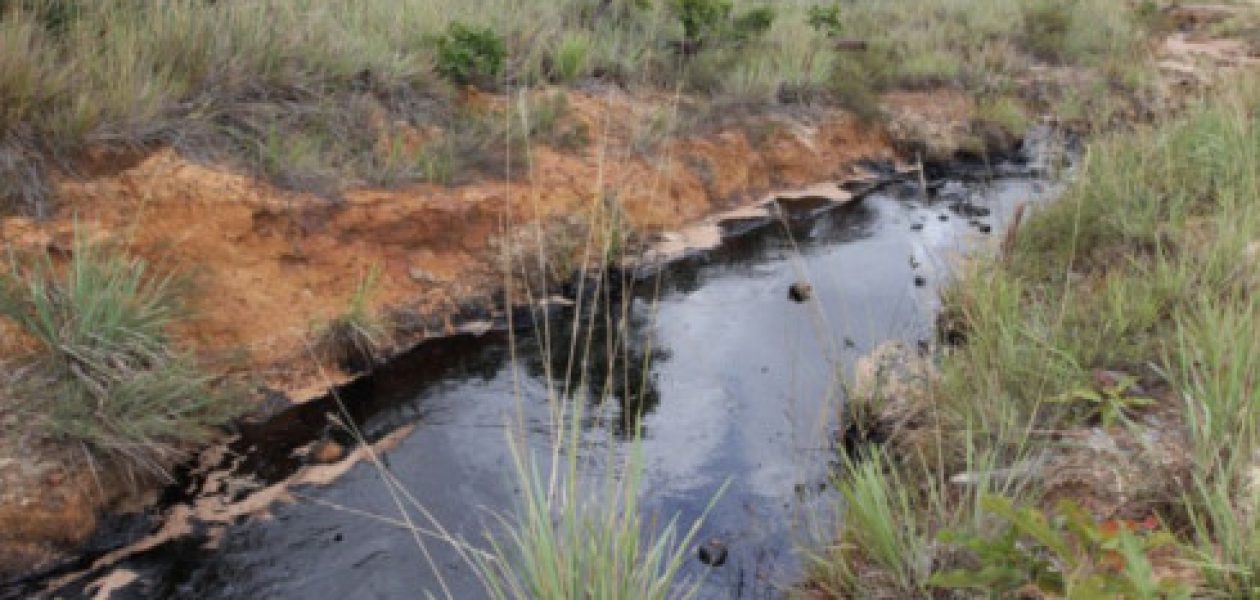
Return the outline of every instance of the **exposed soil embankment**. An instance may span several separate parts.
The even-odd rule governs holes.
[[[346,311],[356,285],[373,269],[381,274],[369,301],[393,329],[396,348],[454,331],[461,321],[502,305],[506,256],[523,253],[537,261],[538,248],[521,241],[541,239],[545,258],[576,267],[589,236],[608,235],[609,211],[615,211],[619,237],[640,241],[756,200],[769,190],[853,177],[861,159],[895,159],[894,142],[884,128],[863,125],[841,110],[816,110],[804,115],[767,115],[731,128],[644,148],[629,123],[667,107],[667,99],[572,93],[567,118],[583,124],[594,142],[577,151],[534,146],[519,176],[453,187],[422,184],[394,190],[357,189],[336,200],[278,189],[245,174],[192,161],[163,149],[87,178],[61,178],[57,214],[46,222],[14,217],[2,221],[0,239],[12,251],[64,255],[72,250],[76,231],[92,240],[110,241],[166,271],[191,276],[191,316],[173,332],[177,343],[193,352],[215,372],[238,376],[256,390],[276,392],[299,402],[352,375],[321,359],[311,348],[321,328]],[[26,439],[0,440],[0,574],[21,572],[52,562],[88,541],[99,513],[144,503],[125,490],[150,488],[118,482],[90,468],[81,452]],[[970,105],[960,93],[941,92],[889,97],[894,106],[930,103],[953,108],[931,113],[942,131],[966,126]],[[3,350],[8,357],[22,354],[21,337],[6,332]],[[501,99],[472,98],[491,106]]]

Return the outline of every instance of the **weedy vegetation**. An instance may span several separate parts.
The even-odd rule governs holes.
[[[1260,390],[1255,383],[1257,251],[1260,133],[1257,87],[1249,82],[1205,102],[1174,122],[1099,139],[1090,145],[1072,184],[1060,200],[1040,208],[1017,233],[1013,250],[994,268],[969,270],[945,295],[947,313],[959,321],[965,340],[941,357],[935,382],[922,391],[921,427],[888,441],[894,461],[873,461],[842,484],[845,491],[881,484],[880,493],[845,494],[849,512],[865,533],[840,536],[846,545],[828,555],[849,565],[820,570],[821,584],[851,596],[856,581],[925,596],[947,589],[980,597],[1003,597],[1031,587],[1066,598],[1184,598],[1196,593],[1241,598],[1257,596],[1256,420],[1260,415]],[[1137,441],[1136,456],[1182,467],[1156,473],[1138,471],[1140,478],[1169,478],[1168,485],[1131,489],[1101,516],[1096,495],[1092,510],[1045,495],[1058,474],[1044,462],[1071,445],[1061,440],[1091,433],[1116,440],[1151,440],[1153,435],[1174,436],[1176,451]],[[1074,476],[1087,481],[1118,466],[1093,463]],[[933,572],[925,577],[891,556],[915,556]],[[1110,515],[1139,513],[1143,527]],[[1014,479],[1018,488],[975,492]]]
[[[469,86],[493,91],[524,90],[551,84],[575,86],[592,77],[636,91],[670,90],[763,110],[803,102],[840,103],[873,120],[880,118],[879,93],[901,87],[950,86],[989,95],[1008,89],[1038,60],[1084,67],[1104,82],[1129,82],[1105,96],[1140,96],[1148,63],[1142,51],[1149,20],[1141,9],[1102,0],[1046,1],[951,0],[868,2],[717,0],[530,0],[522,2],[263,0],[255,3],[178,0],[157,5],[127,0],[13,0],[0,5],[0,193],[8,210],[47,215],[51,208],[50,171],[74,172],[78,157],[92,147],[134,151],[166,144],[191,157],[236,165],[285,186],[334,196],[348,186],[427,180],[444,183],[461,180],[462,158],[487,145],[509,148],[510,138],[493,136],[479,149],[460,142],[464,115],[459,98]],[[435,128],[446,134],[418,149],[386,143],[399,127]],[[864,51],[835,50],[843,40],[861,41]]]

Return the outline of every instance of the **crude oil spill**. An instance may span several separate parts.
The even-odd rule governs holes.
[[[931,337],[937,290],[954,255],[986,228],[999,230],[1019,202],[1045,195],[1031,179],[1010,178],[989,183],[950,183],[941,189],[955,198],[922,203],[917,187],[895,184],[856,203],[740,225],[747,232],[710,251],[672,265],[625,297],[625,324],[596,314],[591,365],[605,363],[608,333],[624,325],[628,340],[612,380],[648,382],[613,407],[588,411],[586,455],[595,468],[623,449],[636,414],[642,414],[645,510],[663,520],[677,515],[684,527],[701,515],[715,492],[730,479],[697,540],[720,540],[721,560],[715,547],[687,549],[686,575],[705,577],[702,598],[773,598],[800,575],[792,544],[805,539],[808,516],[829,503],[828,471],[836,455],[837,408],[843,400],[835,375],[885,340],[902,340],[912,347]],[[504,429],[509,420],[523,419],[531,448],[548,447],[547,372],[564,373],[568,363],[567,345],[550,356],[540,352],[535,332],[520,335],[514,356],[504,333],[432,342],[343,391],[356,421],[371,440],[413,423],[416,430],[383,455],[388,469],[451,532],[474,542],[515,504],[516,492]],[[270,519],[239,519],[213,545],[196,535],[160,545],[118,565],[138,575],[115,598],[416,598],[428,591],[443,597],[438,580],[408,531],[365,514],[397,519],[400,513],[375,466],[361,462],[330,486],[298,488],[297,502],[272,505]],[[243,427],[233,473],[265,482],[282,480],[302,463],[293,450],[320,438],[348,442],[327,425],[328,403],[296,407],[264,424]],[[472,572],[450,547],[433,540],[426,545],[453,597],[464,599],[484,596]],[[568,340],[573,314],[552,316],[554,339]],[[808,298],[786,298],[796,282],[809,282]],[[591,366],[586,380],[601,381],[609,374]],[[636,371],[649,351],[653,357],[646,373]],[[412,517],[421,526],[428,522],[413,510]]]

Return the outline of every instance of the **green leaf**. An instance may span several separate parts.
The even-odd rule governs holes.
[[[1006,519],[1023,534],[1032,538],[1060,557],[1065,559],[1070,558],[1070,548],[1060,533],[1050,526],[1046,518],[1039,510],[1032,508],[1016,509],[1010,500],[1003,497],[988,495],[981,499],[981,505],[987,510]]]

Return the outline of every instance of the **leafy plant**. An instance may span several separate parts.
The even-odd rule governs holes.
[[[942,588],[987,590],[992,598],[1007,598],[1030,585],[1042,593],[1074,600],[1153,600],[1190,598],[1190,588],[1185,582],[1169,577],[1157,577],[1150,561],[1153,552],[1176,545],[1171,533],[1157,530],[1158,524],[1153,518],[1143,522],[1109,521],[1098,523],[1074,502],[1065,499],[1058,504],[1057,515],[1049,516],[1032,507],[1017,507],[1009,498],[987,494],[981,498],[981,508],[1005,522],[995,534],[977,535],[945,531],[939,537],[941,542],[962,547],[971,553],[976,566],[933,574],[928,585]]]
[[[437,41],[436,69],[439,74],[457,83],[466,84],[488,85],[498,76],[503,73],[507,54],[504,40],[490,27],[475,27],[458,22],[451,22],[446,31]]]
[[[1138,379],[1132,375],[1124,374],[1111,380],[1093,387],[1082,387],[1065,393],[1050,399],[1051,402],[1073,405],[1083,405],[1088,412],[1087,418],[1097,418],[1103,428],[1109,428],[1129,410],[1147,406],[1153,403],[1152,399],[1131,394]]]

